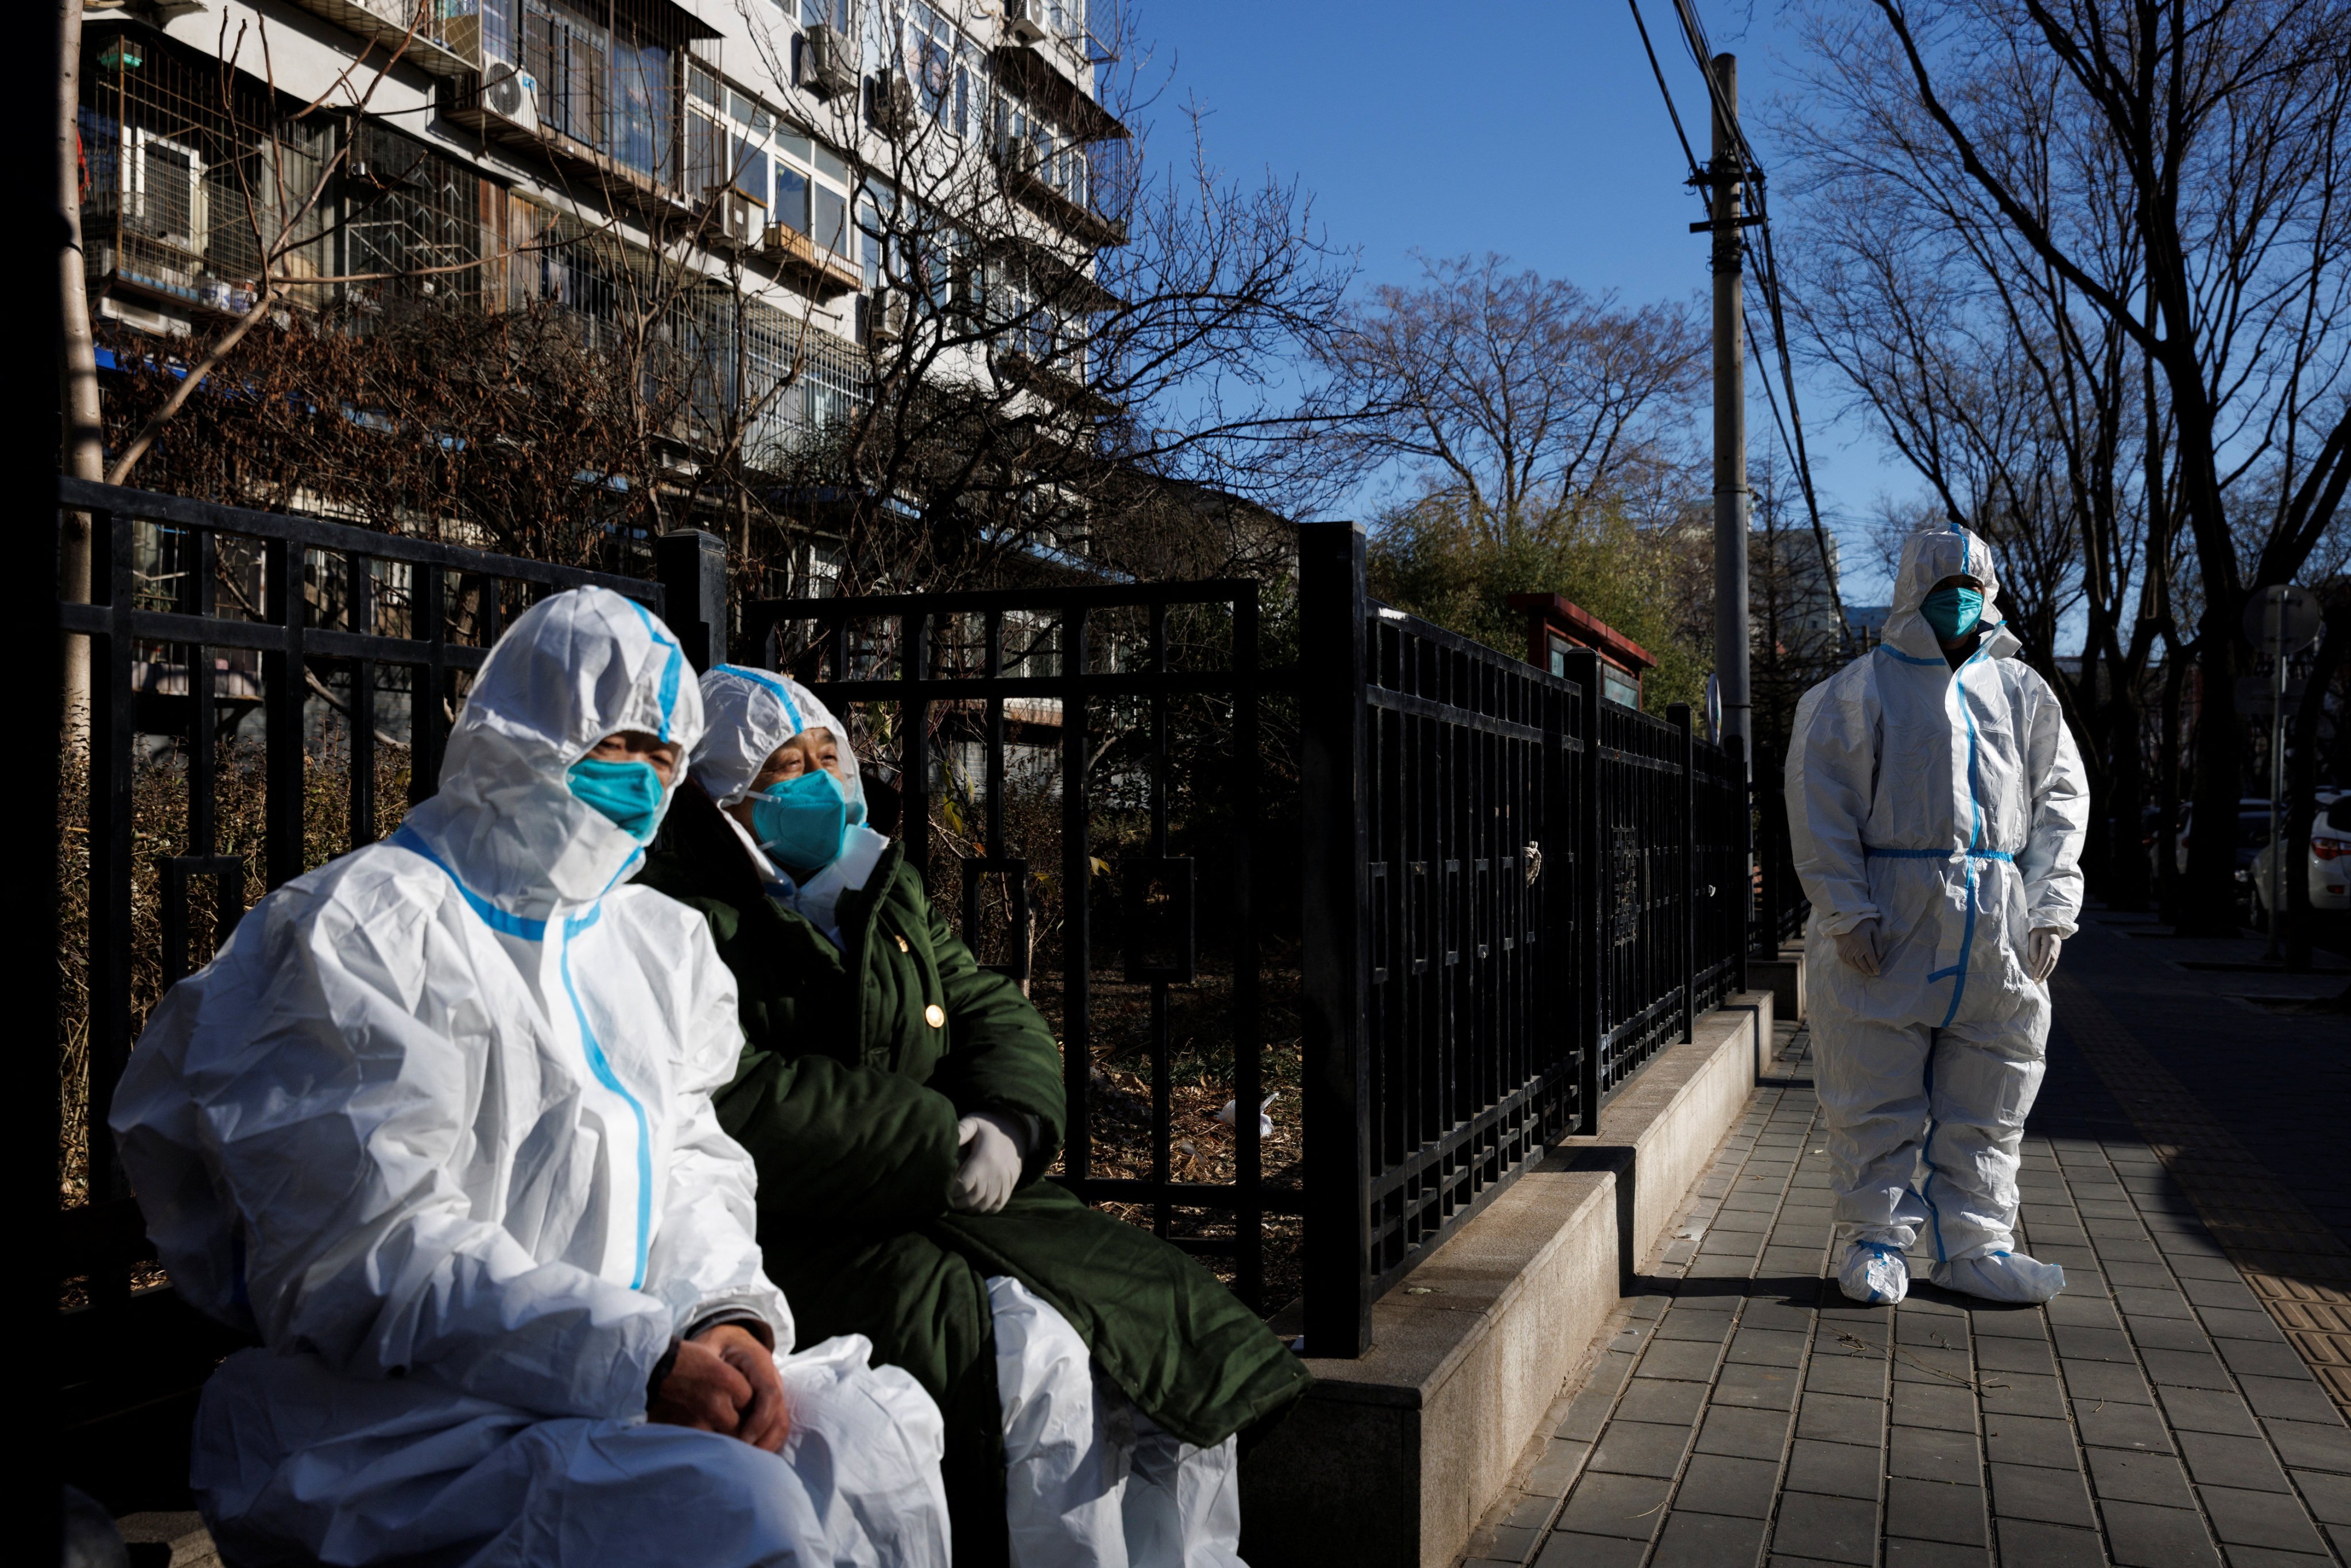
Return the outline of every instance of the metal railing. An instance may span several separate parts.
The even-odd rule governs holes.
[[[1020,983],[1056,1024],[1063,1050],[1068,1124],[1059,1180],[1086,1202],[1119,1205],[1181,1248],[1228,1262],[1233,1289],[1252,1306],[1266,1306],[1265,1217],[1300,1212],[1296,1178],[1268,1182],[1258,1117],[1267,1079],[1259,899],[1262,702],[1277,679],[1259,667],[1258,584],[1208,580],[769,601],[744,606],[740,634],[763,664],[788,665],[888,757],[899,787],[898,826],[907,856],[980,958]],[[1232,1100],[1228,1145],[1177,1135],[1178,1070]],[[1114,1076],[1123,1065],[1142,1086],[1130,1092]]]
[[[59,935],[82,961],[65,988],[80,1013],[62,1019],[61,1036],[85,1042],[86,1200],[61,1214],[60,1278],[65,1366],[103,1369],[64,1389],[72,1452],[110,1456],[77,1484],[149,1484],[136,1455],[184,1464],[185,1409],[205,1374],[235,1337],[196,1315],[164,1289],[106,1127],[112,1094],[147,1009],[170,984],[204,964],[261,893],[377,836],[404,758],[409,803],[433,793],[452,712],[508,619],[543,593],[597,582],[663,609],[663,584],[480,552],[290,515],[250,511],[61,477],[58,507],[90,519],[92,602],[58,604],[60,629],[88,640],[91,686],[80,838],[87,851],[87,925]],[[45,1093],[59,1094],[64,1066],[52,1055]],[[240,733],[257,712],[258,738]]]
[[[1559,677],[1369,600],[1362,532],[1350,524],[1301,529],[1299,691],[1301,723],[1303,1012],[1306,1080],[1306,1343],[1315,1354],[1354,1355],[1369,1345],[1372,1302],[1565,1135],[1596,1134],[1604,1100],[1667,1042],[1691,1038],[1695,1014],[1744,986],[1747,830],[1740,758],[1693,738],[1686,706],[1661,720],[1603,699],[1597,654],[1581,653]]]
[[[1751,794],[1755,840],[1754,906],[1749,921],[1750,941],[1757,956],[1773,957],[1782,945],[1800,941],[1811,909],[1793,865],[1780,749],[1768,741],[1758,744]]]
[[[983,961],[1019,980],[1056,1025],[1064,1051],[1070,1134],[1061,1179],[1217,1264],[1260,1311],[1301,1294],[1316,1354],[1357,1354],[1369,1343],[1370,1304],[1565,1135],[1595,1134],[1607,1096],[1744,979],[1748,822],[1739,757],[1694,738],[1686,708],[1658,719],[1604,700],[1594,656],[1559,677],[1370,600],[1359,529],[1322,524],[1301,528],[1297,622],[1266,626],[1253,582],[1155,583],[774,601],[737,607],[744,661],[792,668],[895,766],[905,852]],[[136,1309],[143,1343],[188,1352],[165,1384],[191,1396],[221,1335],[132,1279],[152,1257],[103,1134],[108,1102],[146,1002],[201,963],[257,893],[375,836],[403,754],[408,800],[430,793],[452,713],[497,632],[535,594],[597,581],[664,611],[699,666],[724,655],[727,579],[719,541],[695,533],[657,540],[659,582],[624,579],[293,517],[63,480],[59,502],[94,519],[96,603],[60,605],[60,623],[92,649],[87,948],[90,1203],[68,1216],[66,1273],[87,1296],[68,1332],[95,1347]],[[235,778],[256,832],[228,841],[215,781]],[[340,728],[347,778],[320,764],[321,736]],[[1230,1134],[1198,1135],[1221,1098]],[[76,1396],[102,1414],[113,1384]],[[1268,1132],[1249,1111],[1274,1093]],[[258,712],[259,746],[235,736]]]

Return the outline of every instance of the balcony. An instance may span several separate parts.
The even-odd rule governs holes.
[[[1129,130],[1113,114],[1054,66],[1037,47],[1005,43],[991,51],[998,83],[1017,94],[1024,102],[1061,124],[1079,141],[1087,142],[1129,139]]]
[[[1037,171],[1040,161],[1034,153],[1033,144],[1017,136],[998,143],[991,152],[1003,191],[1063,232],[1092,248],[1125,246],[1131,237],[1124,224],[1068,196]]]
[[[784,224],[771,224],[767,226],[763,253],[766,259],[776,266],[781,275],[823,302],[861,287],[862,274],[856,263]]]
[[[994,368],[1003,381],[1027,388],[1083,419],[1097,421],[1112,418],[1119,413],[1123,405],[1093,390],[1061,365],[1045,362],[1019,350],[1000,350],[993,356]]]
[[[479,56],[480,22],[477,16],[444,16],[443,0],[288,0],[291,5],[328,21],[379,47],[387,55],[401,49],[401,58],[438,78],[455,79],[475,72]]]

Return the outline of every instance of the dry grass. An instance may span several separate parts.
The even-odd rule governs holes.
[[[91,1027],[89,958],[89,772],[87,758],[68,750],[61,765],[57,873],[59,880],[59,1193],[64,1207],[89,1201],[89,1134]],[[162,861],[193,852],[188,841],[188,776],[184,753],[175,750],[137,762],[132,781],[132,867],[129,1038],[135,1040],[163,991]],[[246,908],[266,891],[265,857],[266,796],[261,745],[233,739],[218,747],[214,771],[215,830],[210,852],[244,860]],[[306,756],[303,810],[305,870],[323,864],[349,847],[350,758],[338,741]],[[407,756],[386,748],[377,754],[376,833],[389,833],[405,811],[408,782]],[[207,883],[190,889],[190,968],[207,963],[215,947],[214,897]]]

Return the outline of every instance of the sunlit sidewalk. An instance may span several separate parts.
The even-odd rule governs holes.
[[[2350,1086],[2351,1025],[2275,1011],[2274,998],[2339,992],[2346,977],[2264,974],[2255,944],[2176,943],[2126,917],[2095,917],[2066,951],[2048,1081],[2024,1145],[2024,1247],[2067,1268],[2068,1291],[2045,1309],[1988,1306],[1923,1285],[1896,1311],[1853,1306],[1824,1279],[1831,1205],[1805,1033],[1782,1029],[1781,1052],[1673,1239],[1646,1269],[1584,1379],[1562,1396],[1553,1437],[1473,1542],[1469,1561],[1583,1568],[1746,1563],[2121,1565],[2142,1568],[2341,1562],[2351,1544],[2351,1435],[2336,1401],[2351,1399],[2351,1254],[2337,1230]]]

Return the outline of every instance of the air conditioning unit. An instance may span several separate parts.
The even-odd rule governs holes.
[[[904,72],[889,70],[878,74],[872,80],[870,114],[873,127],[887,135],[904,135],[911,132],[916,125],[915,98],[912,83]]]
[[[796,86],[820,99],[831,99],[856,89],[860,79],[858,49],[854,37],[834,26],[820,25],[809,27],[801,37],[797,61]]]
[[[483,131],[488,133],[505,132],[536,136],[541,128],[536,102],[539,89],[534,76],[512,65],[494,60],[488,63],[469,106]]]
[[[714,246],[722,246],[752,249],[764,243],[766,224],[764,207],[734,186],[719,186],[710,191],[702,208],[705,224],[700,234],[704,244]]]
[[[1031,46],[1040,42],[1048,36],[1039,17],[1042,9],[1041,0],[1004,0],[1005,20],[1005,32],[1012,41]]]
[[[902,341],[906,338],[910,318],[910,301],[905,292],[895,289],[885,289],[873,296],[869,304],[868,325],[869,340],[876,344]]]

